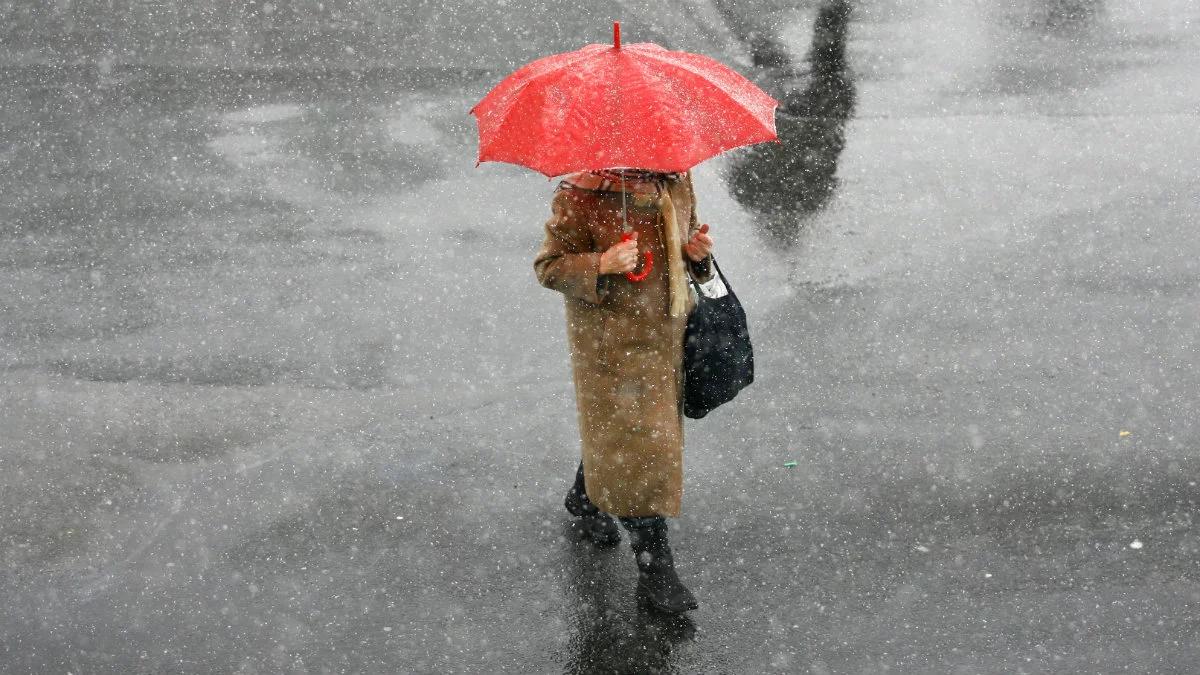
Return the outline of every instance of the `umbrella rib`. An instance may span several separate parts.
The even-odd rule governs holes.
[[[522,83],[512,98],[513,103],[508,106],[510,110],[514,108],[521,97],[532,91],[534,95],[541,96],[547,87],[541,87],[534,89],[528,87],[536,81],[550,87],[575,72],[566,67],[552,71],[548,71]],[[480,146],[479,161],[488,161],[483,159],[484,155],[499,141],[503,139],[502,131],[516,118],[505,113],[502,121],[496,126],[492,133],[493,142],[486,146]],[[546,172],[534,165],[540,162],[530,161],[526,165],[540,172]],[[577,64],[582,59],[578,59],[571,62],[572,66]],[[548,83],[543,81],[551,77],[555,78]],[[541,152],[534,159],[541,160]]]
[[[779,106],[778,101],[761,91],[757,86],[739,74],[713,59],[714,64],[738,79],[727,84],[742,84],[742,80],[754,88],[745,95],[729,91],[725,82],[716,81],[710,77],[708,73],[699,70],[686,59],[677,58],[676,53],[666,50],[640,50],[639,55],[652,60],[678,68],[689,73],[722,93],[730,101],[740,107],[753,110],[762,107],[768,107],[772,109]],[[744,100],[750,98],[758,100]]]
[[[730,110],[736,111],[739,117],[748,118],[765,132],[763,137],[754,139],[753,142],[775,138],[776,134],[774,129],[764,124],[752,111],[719,85],[695,70],[690,68],[680,68],[681,71],[690,75],[693,81],[690,86],[683,88],[688,91],[694,91],[702,88],[707,95],[715,95],[723,98],[731,104]],[[718,137],[722,140],[721,151],[729,149],[736,143],[733,139],[729,139],[730,147],[725,146],[726,136],[722,129],[718,128]],[[649,72],[651,64],[641,60],[637,65],[645,73]],[[694,163],[698,163],[711,156],[700,153],[694,158]],[[671,113],[679,114],[678,110],[686,110],[689,115],[694,108],[681,106]],[[678,65],[671,61],[659,61],[671,65]]]
[[[539,81],[544,77],[571,68],[583,60],[595,55],[595,52],[583,53],[577,53],[567,54],[576,58],[562,59],[563,55],[549,56],[527,65],[506,78],[501,82],[520,75],[522,71],[533,71],[535,66],[557,59],[561,59],[561,63],[556,63],[554,67],[532,75],[526,76],[509,90],[501,92],[497,90],[491,91],[472,108],[470,112],[478,117],[478,111],[490,98],[503,96],[502,104],[491,110],[492,114],[500,113],[506,115],[521,92],[531,84]]]

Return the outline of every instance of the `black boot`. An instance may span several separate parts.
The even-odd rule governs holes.
[[[612,517],[599,509],[588,499],[585,488],[583,464],[581,462],[577,472],[574,485],[568,492],[564,501],[565,508],[573,515],[577,517],[575,526],[596,545],[611,545],[620,541],[620,531]]]
[[[630,532],[631,547],[635,553],[639,571],[638,590],[654,608],[662,612],[677,614],[697,608],[698,604],[694,596],[681,582],[674,568],[672,555],[667,538],[667,524],[664,517],[647,517],[633,518],[621,517],[621,522]]]

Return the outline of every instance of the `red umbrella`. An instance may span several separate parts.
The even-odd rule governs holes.
[[[477,117],[480,143],[478,161],[501,161],[525,166],[552,177],[580,170],[626,167],[666,172],[684,171],[730,148],[776,139],[774,112],[779,103],[741,75],[707,56],[667,50],[651,42],[621,46],[619,22],[614,24],[614,45],[591,44],[579,50],[538,59],[513,73],[487,94],[470,112]]]

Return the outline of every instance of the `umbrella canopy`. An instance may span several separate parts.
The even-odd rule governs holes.
[[[651,42],[621,46],[619,24],[614,25],[614,45],[592,44],[575,51],[542,58],[524,66],[498,84],[470,111],[477,118],[479,135],[479,162],[500,161],[525,166],[551,177],[576,171],[618,167],[631,167],[666,172],[684,171],[719,153],[738,146],[776,139],[774,112],[778,102],[742,76],[717,61],[701,55],[667,50]]]

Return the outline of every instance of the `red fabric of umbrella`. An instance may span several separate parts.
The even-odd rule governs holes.
[[[575,51],[542,58],[522,67],[497,85],[470,112],[477,117],[479,136],[479,162],[500,161],[522,165],[551,177],[581,170],[627,167],[667,172],[685,171],[709,158],[734,147],[776,139],[774,112],[779,103],[741,75],[707,56],[668,50],[651,42],[621,46],[619,25],[614,25],[614,45],[592,44]]]

